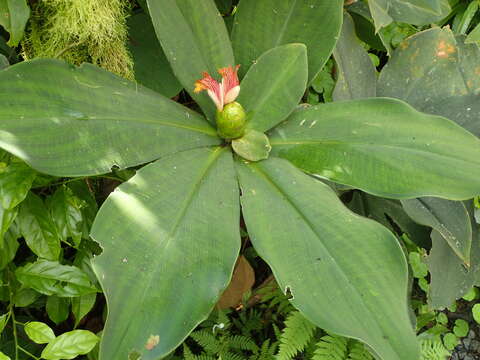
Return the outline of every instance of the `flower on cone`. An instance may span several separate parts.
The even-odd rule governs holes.
[[[208,94],[215,104],[218,111],[223,111],[224,106],[235,101],[239,94],[240,90],[240,86],[237,73],[240,66],[239,64],[234,67],[230,66],[219,69],[218,73],[223,77],[220,83],[213,78],[206,72],[203,73],[203,78],[195,82],[195,87],[194,92],[197,93],[206,90]]]

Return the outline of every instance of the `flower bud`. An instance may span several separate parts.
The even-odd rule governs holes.
[[[246,114],[243,108],[240,104],[236,102],[232,102],[224,106],[223,111],[217,111],[216,114],[217,132],[219,136],[223,138],[228,140],[235,139],[240,137],[244,135],[246,124]]]

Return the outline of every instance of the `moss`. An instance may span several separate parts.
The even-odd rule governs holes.
[[[45,57],[61,58],[78,65],[84,62],[90,62],[126,78],[133,79],[133,62],[126,45],[128,35],[126,23],[129,4],[128,0],[38,0],[32,7],[32,14],[23,44],[23,54],[26,59]]]

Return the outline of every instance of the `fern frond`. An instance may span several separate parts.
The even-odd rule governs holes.
[[[285,322],[285,326],[279,339],[280,343],[279,350],[277,357],[278,360],[290,360],[298,353],[304,350],[304,349],[313,336],[316,326],[309,321],[298,311],[295,311],[290,313]]]
[[[205,351],[209,355],[216,355],[220,350],[221,352],[222,347],[220,343],[212,333],[209,329],[203,329],[205,330],[196,331],[190,334],[191,338],[197,342]]]
[[[219,360],[246,360],[242,355],[230,352],[225,352],[227,353],[224,353],[219,356]]]
[[[344,337],[336,335],[327,335],[323,336],[317,344],[317,348],[311,360],[347,360],[348,350],[347,345],[348,339]]]
[[[349,342],[349,352],[347,360],[374,360],[373,356],[370,353],[363,343],[359,341],[351,339]]]
[[[274,359],[274,355],[277,349],[277,342],[270,344],[270,339],[267,339],[267,340],[263,342],[258,352],[250,357],[249,360],[272,360]]]
[[[238,350],[246,350],[254,352],[257,352],[259,349],[257,345],[249,338],[244,336],[238,335],[234,335],[229,337],[228,336],[227,340],[231,349]]]
[[[421,360],[444,360],[448,358],[451,354],[445,347],[440,339],[435,337],[431,338],[425,338],[420,340],[421,350]]]
[[[195,360],[195,355],[194,355],[186,344],[187,343],[183,343],[183,350],[184,360]]]

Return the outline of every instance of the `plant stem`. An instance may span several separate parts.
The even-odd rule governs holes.
[[[18,352],[19,348],[18,341],[17,329],[16,326],[17,326],[15,318],[14,310],[13,291],[11,285],[12,281],[12,277],[10,271],[7,273],[9,274],[9,278],[8,287],[10,304],[9,305],[9,314],[11,318],[12,322],[14,340],[15,348],[15,360],[18,360]]]
[[[32,358],[36,360],[41,360],[39,359],[41,358],[37,357],[29,352],[25,349],[20,346],[18,346],[19,351],[20,350]]]

